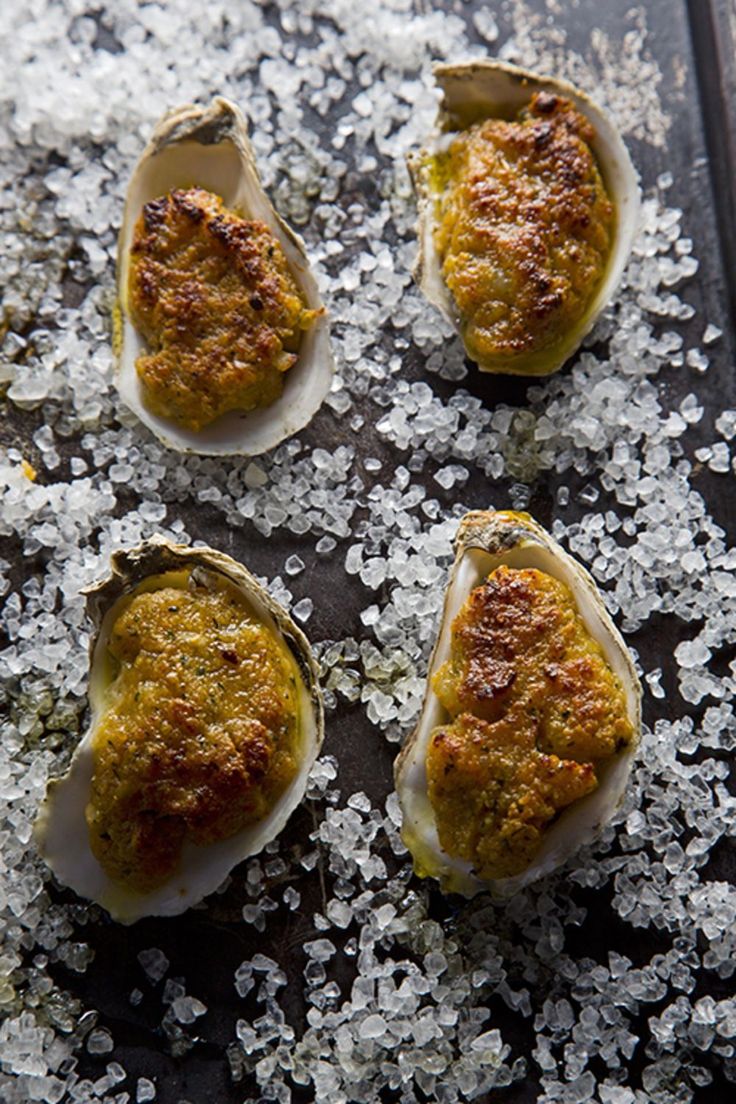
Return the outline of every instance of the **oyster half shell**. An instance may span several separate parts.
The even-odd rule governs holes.
[[[306,637],[287,614],[244,567],[226,555],[209,548],[191,548],[157,537],[131,549],[113,553],[111,575],[87,590],[87,608],[96,630],[92,638],[89,695],[91,723],[75,752],[67,774],[50,782],[36,822],[35,833],[40,852],[60,882],[107,909],[112,918],[127,924],[149,915],[174,915],[182,912],[219,887],[235,864],[256,853],[279,834],[304,795],[310,770],[322,744],[324,726],[323,707],[316,666]],[[186,567],[224,577],[244,594],[255,615],[288,646],[300,676],[298,692],[301,758],[297,772],[266,818],[244,828],[233,836],[202,847],[185,841],[178,870],[160,887],[148,893],[138,893],[111,880],[91,850],[85,813],[94,770],[93,739],[107,706],[107,692],[112,676],[107,644],[120,601],[148,578]]]
[[[607,611],[592,577],[529,515],[507,511],[476,511],[464,515],[455,541],[456,555],[446,595],[439,634],[430,660],[426,692],[418,724],[395,761],[395,783],[403,814],[402,836],[413,857],[416,874],[438,878],[443,891],[471,895],[488,888],[497,896],[505,898],[564,863],[580,846],[593,840],[621,804],[640,738],[641,722],[641,688],[630,653]],[[469,864],[449,855],[440,846],[433,810],[427,791],[426,757],[432,731],[447,718],[431,684],[432,676],[450,656],[452,623],[472,589],[481,584],[490,573],[502,564],[514,568],[537,568],[569,586],[587,631],[602,647],[606,661],[623,686],[628,717],[634,730],[633,739],[599,770],[597,789],[565,809],[546,831],[542,845],[530,866],[517,876],[481,882]]]
[[[558,371],[579,346],[618,287],[638,228],[640,197],[637,175],[622,138],[613,123],[590,98],[567,81],[539,75],[500,61],[486,59],[457,64],[437,64],[433,71],[443,97],[435,124],[424,148],[409,155],[407,160],[417,196],[419,250],[413,276],[428,299],[461,334],[461,321],[455,300],[444,281],[434,241],[438,193],[433,182],[432,157],[447,144],[450,135],[478,121],[489,118],[514,118],[537,91],[549,91],[570,100],[596,129],[592,149],[607,190],[615,208],[615,234],[605,273],[582,318],[548,350],[519,356],[515,359],[476,361],[481,372],[542,376]]]
[[[234,104],[219,96],[206,108],[187,104],[168,113],[159,121],[135,169],[128,188],[118,247],[118,306],[115,342],[118,390],[124,402],[163,443],[173,450],[210,455],[255,455],[268,450],[305,427],[318,410],[330,388],[334,369],[327,318],[302,239],[282,220],[272,206],[262,186],[243,114]],[[135,362],[147,347],[131,320],[128,302],[130,251],[136,222],[145,203],[175,188],[201,187],[220,196],[227,208],[265,223],[280,242],[292,275],[309,308],[323,312],[311,328],[302,334],[297,363],[286,373],[282,395],[271,405],[245,412],[230,411],[199,431],[188,429],[151,412],[145,404]]]

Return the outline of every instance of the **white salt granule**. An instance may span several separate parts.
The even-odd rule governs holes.
[[[337,950],[336,946],[329,939],[321,939],[310,941],[304,944],[305,953],[312,959],[317,962],[323,962],[327,961],[335,955]]]
[[[371,1039],[379,1038],[385,1034],[387,1025],[384,1017],[378,1014],[371,1014],[361,1023],[361,1033],[364,1038]]]
[[[109,1053],[113,1050],[114,1045],[112,1035],[105,1029],[95,1029],[88,1035],[86,1046],[89,1053],[95,1055],[99,1055]]]
[[[736,434],[736,410],[724,410],[718,417],[715,423],[715,427],[718,433],[728,441],[732,440]]]
[[[648,733],[619,824],[557,877],[524,891],[501,911],[483,898],[459,907],[446,928],[430,918],[429,887],[410,878],[395,794],[382,814],[360,793],[341,798],[334,761],[321,759],[309,779],[316,829],[301,858],[272,851],[246,865],[244,921],[268,936],[273,918],[304,907],[294,886],[266,891],[266,878],[326,878],[326,898],[305,946],[307,1027],[295,1030],[278,1000],[286,979],[276,958],[258,954],[235,971],[236,992],[263,1013],[238,1023],[227,1058],[270,1099],[287,1101],[294,1085],[330,1104],[365,1098],[481,1099],[526,1074],[484,1006],[493,994],[534,1038],[529,1070],[548,1099],[633,1104],[635,1091],[654,1101],[672,1085],[693,1102],[708,1075],[691,1056],[708,1050],[708,1066],[732,1076],[733,1001],[692,994],[734,974],[736,907],[732,887],[700,874],[715,848],[731,839],[736,814],[723,760],[736,746],[734,664],[710,668],[734,641],[736,557],[696,478],[692,428],[704,419],[701,371],[717,372],[720,327],[694,318],[686,287],[698,271],[697,242],[683,232],[683,212],[663,202],[673,173],[646,182],[640,232],[622,289],[575,360],[559,375],[530,385],[523,402],[484,404],[459,384],[469,376],[459,341],[411,283],[415,215],[403,156],[428,133],[437,105],[428,75],[430,60],[460,58],[503,36],[503,57],[572,78],[604,101],[626,135],[663,147],[670,123],[660,101],[661,74],[647,40],[646,13],[632,10],[623,39],[600,27],[575,54],[564,29],[520,0],[507,14],[326,3],[319,9],[209,4],[206,19],[185,4],[141,8],[132,24],[125,6],[100,12],[100,24],[123,51],[94,48],[99,22],[39,1],[32,23],[21,10],[7,15],[13,47],[0,74],[0,146],[6,161],[7,202],[0,201],[0,265],[8,330],[0,352],[9,401],[34,412],[34,483],[15,448],[0,456],[0,532],[30,569],[18,585],[0,560],[3,644],[0,681],[12,704],[0,748],[5,866],[0,883],[9,1015],[0,1026],[0,1097],[59,1100],[114,1093],[121,1067],[112,1062],[97,1083],[76,1081],[74,1048],[106,1055],[114,1043],[93,1012],[78,1011],[51,980],[51,960],[73,970],[89,970],[93,952],[75,933],[96,922],[96,910],[57,903],[32,850],[31,825],[46,782],[82,726],[89,633],[79,592],[106,571],[111,550],[159,532],[186,543],[209,534],[187,531],[177,515],[201,517],[202,503],[239,545],[252,539],[300,541],[268,585],[289,606],[289,577],[343,560],[362,611],[355,638],[317,642],[330,707],[352,701],[391,742],[400,740],[417,718],[459,516],[466,507],[525,506],[542,486],[558,506],[554,534],[591,568],[620,627],[640,634],[648,690],[663,695],[650,628],[664,618],[685,631],[671,671],[684,702],[702,703],[702,721],[681,718],[675,689],[667,703],[668,720]],[[115,244],[125,182],[155,118],[171,105],[173,86],[187,99],[207,99],[215,87],[247,104],[260,165],[280,211],[303,228],[331,316],[339,377],[316,426],[257,460],[225,460],[169,454],[123,409],[113,388],[109,317]],[[652,936],[638,956],[574,952],[567,936],[587,921],[578,888],[601,889],[632,947],[642,927]],[[177,1055],[193,1045],[180,1024],[195,1023],[205,1006],[170,978],[163,1031]],[[736,417],[726,410],[714,422],[721,441],[700,446],[712,472],[728,471]],[[139,962],[152,985],[170,969],[165,952],[150,947]],[[633,1053],[644,1055],[643,1089],[628,1080]],[[566,525],[559,515],[572,499],[585,507],[579,521]],[[547,1002],[539,992],[539,976],[555,976],[558,992]],[[691,394],[674,410],[672,396],[689,370]],[[304,112],[329,120],[337,106],[339,123],[314,129]],[[138,1078],[136,1099],[153,1099],[153,1082]],[[374,177],[377,187],[364,198],[355,174]],[[216,47],[222,25],[228,28],[228,51]]]
[[[498,37],[499,33],[498,25],[493,14],[485,9],[481,9],[473,15],[473,24],[481,36],[489,43],[495,42]]]
[[[686,356],[686,364],[700,373],[706,373],[710,362],[708,356],[702,352],[702,350],[696,348],[688,349]]]
[[[684,641],[677,646],[675,650],[675,658],[679,665],[684,668],[694,668],[704,666],[711,659],[711,651],[701,639],[697,639],[690,641]]]
[[[283,901],[292,912],[298,909],[301,901],[301,895],[294,887],[288,886],[284,891],[282,897]]]
[[[150,982],[154,984],[161,980],[168,971],[170,963],[164,952],[157,948],[150,948],[139,952],[137,957]]]
[[[171,1005],[171,1010],[172,1014],[177,1021],[182,1024],[189,1024],[194,1022],[198,1017],[203,1015],[207,1010],[207,1006],[195,998],[184,995],[181,995],[174,998]]]
[[[665,698],[665,692],[660,683],[662,672],[661,668],[656,669],[647,673],[645,677],[648,688],[653,697],[660,699]]]
[[[284,568],[287,574],[292,576],[300,573],[305,567],[304,561],[297,555],[293,555],[288,557],[285,563]]]
[[[704,345],[711,345],[718,341],[722,335],[722,330],[717,326],[711,323],[709,323],[704,331],[702,339]]]
[[[731,461],[730,452],[728,446],[721,442],[717,442],[712,447],[711,455],[708,460],[708,467],[715,472],[724,473],[730,471]]]

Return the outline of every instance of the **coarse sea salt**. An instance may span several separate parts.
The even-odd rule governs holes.
[[[521,893],[502,910],[484,898],[457,908],[443,925],[427,886],[410,878],[394,796],[377,808],[366,795],[340,793],[337,763],[327,756],[314,769],[309,792],[316,828],[300,855],[270,853],[245,864],[245,937],[306,908],[306,887],[316,880],[326,892],[303,946],[306,1023],[293,1022],[278,957],[256,952],[235,971],[235,994],[243,1003],[226,1055],[233,1075],[247,1080],[235,1095],[288,1101],[295,1085],[318,1101],[479,1099],[527,1075],[548,1100],[626,1104],[688,1102],[716,1075],[725,1100],[735,1079],[736,1012],[731,997],[694,995],[732,979],[736,960],[736,891],[716,873],[736,821],[725,756],[736,748],[736,666],[727,659],[736,635],[736,554],[703,495],[696,447],[714,478],[729,470],[733,408],[716,417],[717,443],[708,444],[704,389],[726,351],[721,326],[695,315],[686,287],[698,272],[697,246],[669,197],[673,173],[648,181],[640,234],[621,291],[570,368],[528,389],[526,403],[481,403],[458,341],[410,282],[415,214],[403,157],[427,132],[437,106],[429,62],[480,52],[497,39],[507,60],[569,76],[607,105],[626,134],[663,149],[670,126],[644,12],[633,8],[625,35],[598,29],[576,54],[563,27],[521,0],[504,12],[459,12],[386,0],[363,9],[335,0],[320,5],[196,4],[82,6],[39,3],[4,12],[5,63],[0,74],[0,143],[7,181],[0,202],[0,271],[4,291],[0,381],[29,426],[28,449],[9,447],[0,457],[3,617],[0,797],[2,801],[0,1095],[5,1102],[123,1100],[121,1073],[105,1018],[58,986],[57,966],[72,974],[96,969],[88,935],[100,912],[60,900],[32,849],[32,823],[49,774],[65,762],[83,724],[88,629],[78,591],[105,572],[111,550],[159,532],[181,542],[199,538],[178,516],[211,517],[246,541],[285,540],[269,567],[271,592],[289,604],[307,566],[341,563],[360,600],[357,636],[316,642],[330,709],[361,708],[390,741],[401,740],[417,717],[458,517],[466,507],[527,506],[541,487],[558,503],[553,534],[590,567],[622,629],[637,633],[651,694],[661,698],[662,660],[669,665],[667,716],[646,732],[636,777],[613,828],[555,879]],[[217,89],[246,105],[263,176],[281,212],[303,229],[330,311],[340,373],[318,428],[251,462],[169,455],[120,405],[113,388],[110,328],[115,242],[126,179],[154,120],[175,102],[207,98]],[[180,978],[167,978],[161,1034],[171,1052],[185,1062],[208,1003]],[[131,1012],[158,996],[171,965],[163,950],[151,946],[129,965],[147,989],[130,992]],[[618,949],[583,940],[590,889],[605,895]],[[663,619],[679,631],[671,657],[648,651]],[[137,1101],[157,1098],[128,1057]],[[79,1076],[76,1055],[86,1051],[95,1081]],[[309,619],[313,599],[303,595],[293,608]],[[21,558],[28,571],[18,580],[10,565]]]

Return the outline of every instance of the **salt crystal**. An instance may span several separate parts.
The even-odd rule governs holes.
[[[372,1014],[365,1018],[362,1022],[360,1026],[361,1035],[365,1038],[372,1039],[379,1038],[385,1034],[387,1027],[386,1019],[379,1014]]]
[[[322,556],[329,554],[337,546],[337,542],[333,537],[327,536],[323,536],[316,544],[315,549],[318,554]]]
[[[711,651],[703,641],[696,637],[694,640],[684,641],[677,645],[674,652],[675,659],[681,667],[688,669],[700,667],[707,663],[711,657]]]
[[[712,454],[708,462],[708,466],[713,472],[724,473],[730,471],[731,461],[728,445],[719,442],[714,444],[712,448]]]
[[[309,941],[304,944],[305,953],[311,958],[318,962],[323,962],[327,961],[335,955],[337,950],[336,946],[328,939],[317,939],[319,940]]]
[[[313,599],[306,597],[300,600],[293,606],[292,611],[293,616],[299,621],[306,622],[310,618],[314,608]]]
[[[195,998],[186,996],[178,996],[173,1001],[171,1007],[172,1013],[174,1017],[179,1023],[186,1024],[193,1023],[196,1019],[207,1011],[207,1007],[200,1001]]]
[[[455,480],[454,470],[450,467],[446,467],[439,470],[435,473],[434,478],[437,483],[445,489],[450,489],[454,486]]]
[[[724,410],[715,421],[715,427],[718,433],[728,441],[732,440],[736,435],[736,410]]]
[[[473,14],[473,23],[480,35],[489,43],[495,42],[498,37],[499,33],[498,25],[493,13],[482,7],[480,10]]]
[[[108,1078],[112,1084],[119,1083],[127,1078],[126,1070],[118,1063],[114,1062],[107,1065],[106,1072]]]
[[[137,957],[140,964],[143,968],[150,982],[154,984],[161,980],[165,975],[169,968],[170,963],[165,954],[158,948],[149,948],[138,953]]]
[[[113,1039],[109,1031],[103,1028],[92,1031],[88,1037],[86,1046],[89,1053],[95,1055],[99,1055],[109,1053],[113,1050]]]
[[[703,417],[703,407],[699,405],[695,395],[689,394],[682,401],[679,408],[681,415],[688,424],[695,424]]]
[[[294,887],[288,886],[284,891],[282,897],[283,901],[291,911],[298,909],[301,901],[301,895]]]
[[[363,117],[367,117],[371,114],[373,107],[371,100],[365,93],[360,93],[353,101],[353,107],[356,112]]]
[[[686,353],[686,363],[700,373],[704,373],[710,364],[708,356],[698,349],[692,348]]]
[[[328,903],[326,913],[329,920],[339,928],[344,928],[348,926],[353,918],[353,910],[347,903],[334,899]]]
[[[526,1073],[499,1031],[484,1032],[486,992],[499,994],[511,1014],[537,1018],[533,1057],[550,1100],[635,1104],[627,1073],[640,1046],[642,1094],[654,1101],[678,1085],[695,1094],[713,1075],[692,1054],[709,1048],[707,1065],[719,1074],[732,1059],[736,1014],[726,1000],[693,995],[703,972],[723,986],[735,973],[736,900],[707,862],[733,820],[724,778],[736,740],[730,630],[736,560],[705,500],[692,452],[715,472],[729,471],[736,416],[727,410],[716,418],[717,443],[691,433],[705,406],[694,393],[672,408],[688,370],[714,372],[721,330],[695,316],[679,287],[697,274],[699,242],[688,235],[690,215],[649,194],[623,285],[583,349],[557,377],[530,382],[523,396],[487,405],[457,383],[467,375],[461,343],[411,284],[414,211],[402,158],[420,144],[436,107],[424,70],[499,37],[499,13],[381,4],[378,11],[334,4],[321,22],[305,4],[268,14],[251,5],[228,5],[228,51],[217,50],[218,2],[201,28],[160,4],[141,7],[141,20],[89,18],[78,3],[53,8],[39,0],[34,22],[10,27],[16,46],[0,76],[14,92],[0,118],[0,144],[8,154],[8,186],[0,203],[0,263],[9,331],[1,342],[8,402],[40,409],[31,432],[42,463],[34,484],[11,443],[0,458],[3,533],[34,570],[19,582],[0,560],[3,612],[0,674],[17,692],[0,747],[5,909],[11,920],[7,976],[23,968],[29,1007],[2,1022],[3,1069],[23,1070],[16,1090],[29,1099],[99,1098],[113,1091],[123,1068],[112,1062],[97,1081],[80,1080],[71,1047],[99,1037],[96,1013],[78,1014],[50,978],[49,960],[67,970],[89,969],[93,948],[68,930],[97,923],[95,908],[67,902],[41,879],[31,847],[32,813],[80,727],[89,632],[78,591],[103,574],[110,549],[136,544],[155,531],[186,544],[192,537],[177,512],[226,527],[236,552],[254,537],[287,556],[289,540],[326,558],[343,542],[362,633],[321,645],[328,708],[351,700],[390,742],[402,739],[419,713],[458,516],[495,496],[522,510],[539,487],[557,488],[558,513],[574,497],[590,509],[576,523],[554,518],[554,534],[594,572],[623,631],[638,632],[649,692],[661,698],[663,676],[647,631],[661,619],[693,627],[676,651],[672,694],[707,706],[698,725],[680,716],[675,696],[644,750],[620,820],[566,875],[522,890],[506,907],[514,932],[512,964],[494,904],[478,898],[442,925],[429,918],[426,889],[411,879],[395,794],[382,815],[363,794],[340,795],[334,765],[322,760],[308,781],[317,845],[301,858],[277,842],[246,866],[244,919],[262,933],[272,912],[306,908],[290,879],[323,863],[328,914],[312,913],[317,933],[352,926],[343,950],[356,981],[349,997],[326,973],[329,960],[343,981],[340,941],[307,951],[307,1026],[296,1033],[278,998],[286,978],[276,959],[257,955],[235,971],[236,990],[255,1022],[238,1021],[228,1055],[233,1076],[253,1078],[256,1095],[287,1104],[292,1082],[323,1101],[418,1095],[444,1103],[489,1097]],[[258,160],[278,208],[305,231],[330,313],[339,372],[318,422],[255,460],[172,454],[139,427],[114,394],[107,311],[122,190],[152,119],[170,103],[166,82],[190,87],[191,57],[201,78],[248,100]],[[642,25],[631,23],[625,42],[588,43],[626,132],[665,148],[667,125],[656,58]],[[592,963],[569,943],[569,931],[588,923],[578,894],[599,889],[620,926],[670,934],[672,947]],[[531,67],[552,55],[562,75],[582,79],[559,20],[533,21],[509,5],[501,55]],[[175,1059],[194,1043],[172,1016],[203,1014],[180,980],[169,979],[163,1033]],[[549,967],[557,970],[554,996],[511,987],[508,977],[536,978]],[[290,607],[289,576],[303,553],[268,585]],[[342,429],[361,436],[361,459],[353,444],[326,447],[326,439]],[[154,947],[148,978],[161,982],[170,964]],[[629,1030],[635,1004],[649,1042]],[[357,177],[375,183],[369,204],[355,184]],[[150,1100],[153,1083],[140,1078],[136,1098]],[[108,42],[114,47],[116,80],[110,80]],[[673,185],[669,171],[657,179],[660,193]],[[150,39],[160,64],[145,64]],[[305,112],[327,124],[304,128]]]
[[[264,486],[268,481],[268,477],[261,467],[256,462],[250,462],[245,470],[244,477],[246,486],[254,488]]]
[[[665,698],[665,692],[660,683],[662,675],[662,669],[658,668],[646,674],[645,678],[652,696],[658,699]]]

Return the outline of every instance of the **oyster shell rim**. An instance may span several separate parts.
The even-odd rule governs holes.
[[[586,568],[570,555],[529,514],[510,511],[476,511],[467,512],[460,521],[454,544],[455,556],[447,584],[437,636],[430,655],[422,707],[416,724],[394,761],[394,783],[402,811],[401,836],[411,855],[416,876],[437,878],[441,891],[470,897],[485,889],[501,901],[560,867],[585,844],[593,841],[623,801],[629,776],[640,745],[642,688],[631,654],[603,602],[596,583]],[[564,810],[547,830],[540,850],[530,865],[518,875],[500,879],[483,880],[476,875],[471,864],[454,858],[440,847],[432,807],[426,791],[426,751],[433,728],[447,716],[431,686],[431,678],[448,655],[452,621],[473,586],[481,582],[493,568],[506,561],[501,557],[516,549],[542,550],[564,569],[551,573],[569,585],[587,630],[602,645],[606,659],[623,684],[628,714],[634,729],[632,740],[602,768],[597,789]],[[583,833],[575,829],[573,845],[554,846],[573,821],[580,822],[581,811],[591,813],[600,804],[602,814],[588,815]],[[466,557],[479,553],[484,558],[472,568],[477,581],[454,588]],[[580,587],[606,634],[605,642],[590,626],[588,612],[581,607]],[[623,671],[620,675],[610,657],[615,656]],[[429,843],[421,835],[428,828]],[[488,568],[488,559],[497,561]],[[540,566],[522,563],[518,566]]]
[[[260,851],[281,832],[304,796],[310,771],[320,751],[324,736],[324,708],[317,664],[305,634],[243,564],[216,549],[178,544],[158,535],[130,548],[116,549],[110,556],[110,574],[83,589],[94,630],[90,639],[89,722],[63,775],[50,779],[32,830],[38,850],[59,883],[106,909],[112,919],[127,925],[147,916],[170,916],[179,914],[216,891],[236,865]],[[147,578],[187,566],[199,565],[209,572],[222,575],[244,592],[256,615],[272,625],[290,651],[300,675],[300,714],[309,706],[310,725],[302,729],[302,755],[296,775],[264,820],[247,826],[233,836],[201,848],[185,840],[178,868],[163,885],[145,895],[121,886],[108,877],[91,851],[84,809],[69,793],[65,801],[73,807],[74,833],[53,842],[54,817],[64,817],[57,803],[63,785],[70,783],[88,794],[94,765],[92,743],[96,728],[105,710],[106,675],[99,671],[107,645],[106,625],[117,603]],[[202,888],[181,886],[191,877],[184,868],[190,855],[199,856],[205,876],[213,865],[218,872],[199,881]],[[72,838],[82,847],[81,864],[68,863],[64,856]],[[102,889],[91,893],[85,890],[88,878]],[[268,823],[268,832],[258,831]]]
[[[433,128],[423,146],[407,153],[406,160],[417,201],[416,229],[419,247],[412,271],[413,278],[429,302],[438,309],[460,337],[467,357],[482,373],[541,378],[559,371],[578,349],[619,287],[629,259],[638,228],[641,199],[637,173],[618,128],[590,96],[565,79],[541,74],[492,58],[475,58],[465,62],[435,64],[432,71],[442,96]],[[452,81],[466,83],[477,74],[505,77],[510,87],[523,86],[530,94],[513,102],[514,111],[536,90],[552,90],[569,98],[594,126],[596,135],[591,147],[616,210],[615,236],[605,270],[597,291],[581,319],[549,348],[518,356],[515,362],[491,357],[482,362],[469,353],[463,336],[461,316],[454,299],[443,279],[433,239],[435,194],[431,188],[427,160],[433,153],[431,146],[447,132],[445,126],[452,114],[447,105]],[[487,113],[476,118],[494,118],[490,104]],[[524,365],[525,360],[536,361],[531,368]],[[495,111],[503,105],[496,100]]]
[[[188,103],[170,109],[158,120],[132,172],[125,194],[123,218],[117,242],[116,285],[113,334],[114,378],[121,400],[166,447],[178,452],[205,455],[259,456],[305,428],[316,414],[330,390],[335,368],[329,332],[329,322],[303,240],[274,209],[262,184],[245,117],[237,105],[219,94],[206,106]],[[302,334],[297,361],[286,375],[282,394],[271,404],[247,412],[231,410],[197,432],[184,428],[173,420],[152,413],[145,404],[134,361],[146,345],[132,321],[128,307],[128,278],[132,235],[145,198],[136,203],[137,191],[145,196],[144,173],[152,171],[152,160],[187,142],[196,142],[201,148],[216,152],[230,142],[241,167],[241,178],[236,190],[241,199],[222,195],[226,205],[240,210],[245,217],[256,217],[267,223],[285,252],[289,269],[309,308],[320,312],[313,326]],[[180,186],[192,186],[200,181],[170,181],[153,189],[149,199]],[[213,185],[209,189],[220,194],[225,190]],[[241,201],[247,192],[250,197],[248,204]]]

